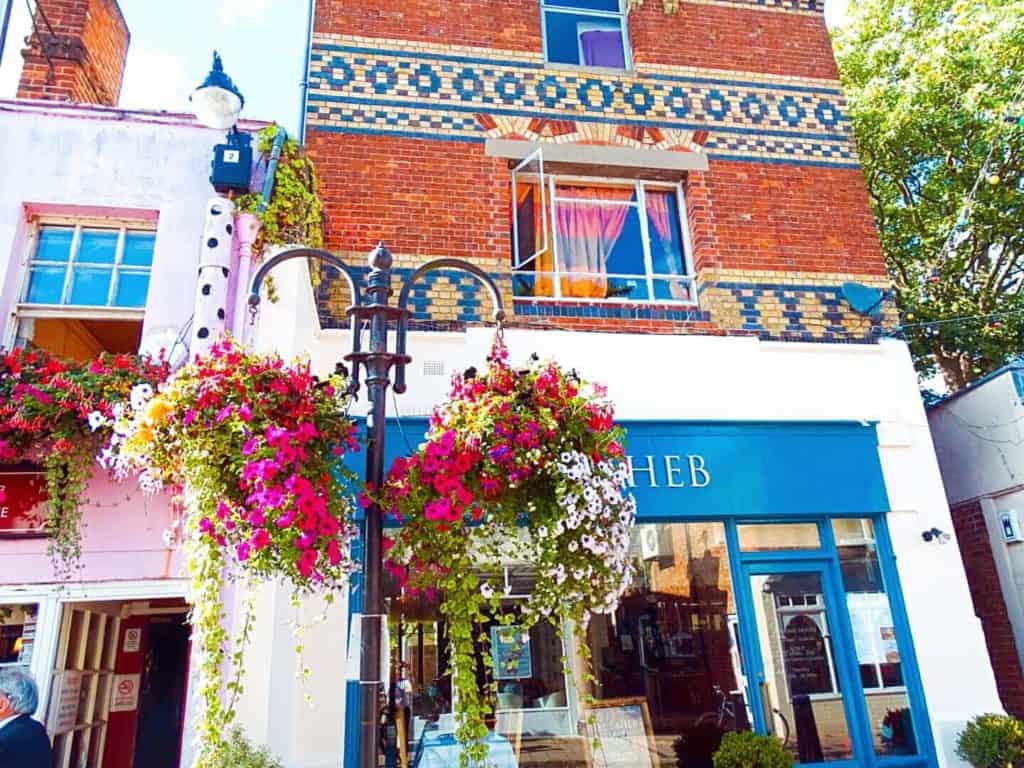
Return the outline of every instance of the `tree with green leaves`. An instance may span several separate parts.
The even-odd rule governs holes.
[[[919,371],[925,376],[939,371],[953,391],[1024,352],[1024,0],[853,0],[849,23],[836,33],[836,49],[860,157],[906,336]]]

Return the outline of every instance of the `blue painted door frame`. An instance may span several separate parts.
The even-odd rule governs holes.
[[[830,517],[817,520],[820,548],[769,552],[740,552],[738,526],[744,522],[786,523],[778,518],[726,521],[726,540],[739,623],[740,650],[746,660],[747,694],[755,729],[762,733],[768,732],[760,703],[759,683],[765,681],[750,579],[754,575],[812,572],[821,574],[828,623],[833,641],[833,654],[854,754],[853,759],[801,765],[835,768],[858,767],[895,768],[899,766],[937,766],[928,713],[905,609],[895,567],[895,561],[884,515],[870,516],[874,529],[883,584],[889,600],[918,752],[912,756],[880,756],[875,753],[870,717],[857,662],[852,623],[846,605],[845,592]],[[798,522],[808,522],[802,516]]]

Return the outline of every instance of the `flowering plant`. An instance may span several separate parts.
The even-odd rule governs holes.
[[[380,491],[370,494],[402,524],[394,539],[386,540],[388,571],[406,590],[441,590],[441,609],[448,622],[452,683],[456,691],[457,738],[464,744],[462,763],[486,759],[486,718],[491,708],[477,686],[474,642],[488,640],[474,635],[474,627],[493,617],[525,634],[533,623],[548,619],[559,632],[566,621],[584,627],[591,613],[611,613],[631,579],[629,556],[630,531],[635,517],[635,501],[622,491],[627,475],[622,461],[622,433],[613,423],[613,409],[602,388],[582,382],[576,374],[533,358],[529,367],[514,369],[499,335],[484,373],[471,369],[455,377],[449,400],[434,411],[425,443],[412,456],[395,460]],[[491,583],[484,574],[497,572],[510,558],[534,564],[535,585],[524,609],[502,612],[503,586]]]
[[[241,690],[241,658],[252,614],[249,606],[241,635],[234,639],[232,700],[225,705],[219,700],[221,666],[229,642],[220,599],[224,580],[241,574],[260,579],[280,578],[290,583],[296,595],[314,590],[330,592],[343,586],[354,567],[349,546],[355,532],[346,488],[348,474],[339,463],[345,450],[358,450],[353,422],[344,416],[350,399],[342,376],[319,382],[306,363],[286,364],[278,357],[254,354],[228,340],[215,345],[206,357],[198,358],[175,373],[157,392],[135,390],[130,409],[114,423],[112,440],[103,458],[120,475],[137,472],[144,487],[152,489],[168,484],[184,488],[186,501],[185,546],[192,581],[193,625],[201,657],[198,767],[224,765],[224,735],[233,716],[234,695]]]
[[[63,360],[43,350],[19,348],[0,356],[0,463],[10,464],[26,460],[37,460],[43,464],[47,484],[49,552],[59,573],[67,577],[77,564],[80,553],[80,517],[81,497],[88,482],[94,455],[109,435],[109,429],[101,429],[97,419],[109,420],[135,385],[155,386],[168,375],[168,365],[163,361],[129,355],[104,354],[91,361]]]

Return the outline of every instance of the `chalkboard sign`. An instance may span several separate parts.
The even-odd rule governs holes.
[[[593,701],[586,713],[587,742],[590,753],[588,760],[589,768],[660,768],[647,701],[643,696]]]

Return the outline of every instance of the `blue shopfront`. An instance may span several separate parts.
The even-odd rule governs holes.
[[[936,764],[931,732],[886,522],[888,507],[875,426],[848,422],[637,422],[624,422],[638,522],[634,540],[635,582],[614,615],[595,617],[584,634],[535,626],[512,674],[498,677],[481,663],[481,682],[495,688],[491,760],[502,768],[572,768],[619,764],[590,748],[591,738],[580,737],[588,707],[621,706],[642,713],[647,749],[627,764],[705,768],[722,731],[745,728],[778,736],[801,764],[904,766]],[[396,765],[429,768],[457,763],[447,682],[444,620],[435,607],[394,594],[389,600],[392,670],[403,669],[411,691],[411,715]],[[389,458],[409,451],[426,427],[425,420],[388,423],[386,441]],[[559,661],[587,643],[595,677],[585,698]],[[529,593],[529,566],[510,563],[504,575],[510,602]],[[358,713],[350,706],[346,731],[346,766],[355,766]],[[359,582],[354,583],[349,610],[360,610]],[[357,701],[350,682],[348,702]]]

